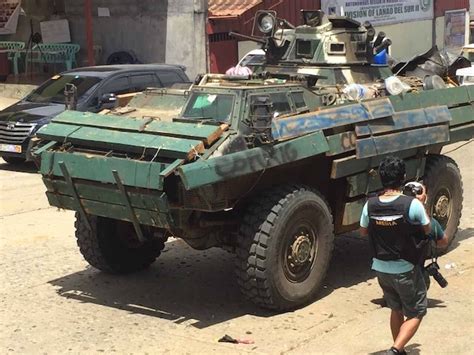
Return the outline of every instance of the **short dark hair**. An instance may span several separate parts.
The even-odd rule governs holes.
[[[397,189],[401,187],[405,179],[406,170],[405,163],[402,159],[394,156],[388,156],[381,161],[379,168],[379,174],[382,184],[383,188],[388,188]]]

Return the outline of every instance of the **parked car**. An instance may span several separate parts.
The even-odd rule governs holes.
[[[262,49],[255,49],[248,52],[248,53],[243,56],[237,65],[243,67],[248,67],[253,71],[258,67],[264,65],[266,61],[265,51]]]
[[[54,76],[41,85],[22,100],[0,112],[0,155],[7,163],[20,163],[31,159],[32,138],[38,129],[46,124],[54,117],[65,110],[65,103],[64,88],[66,84],[74,84],[77,89],[77,111],[84,111],[97,112],[103,109],[114,107],[117,100],[116,95],[142,91],[149,87],[168,87],[175,84],[191,82],[185,72],[185,67],[178,65],[154,64],[146,64],[144,65],[127,65],[101,66],[80,68],[65,72]]]

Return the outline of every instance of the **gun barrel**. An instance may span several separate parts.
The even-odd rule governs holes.
[[[229,32],[229,36],[234,37],[246,39],[252,41],[263,44],[266,44],[267,42],[265,39],[251,36],[246,35],[234,32],[230,31],[232,32]]]

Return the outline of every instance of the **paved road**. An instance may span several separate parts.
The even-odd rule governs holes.
[[[14,104],[14,103],[18,101],[17,99],[13,99],[9,98],[0,97],[0,110],[2,110],[7,107]]]
[[[111,353],[127,354],[182,353],[238,353],[305,354],[309,353],[366,354],[383,350],[391,345],[388,323],[389,310],[379,306],[381,292],[369,267],[369,250],[367,241],[353,236],[338,237],[329,275],[318,301],[302,309],[282,314],[275,314],[263,311],[241,300],[233,275],[233,256],[218,249],[201,252],[194,251],[178,240],[169,242],[161,258],[148,271],[122,277],[106,275],[89,267],[78,252],[73,235],[73,216],[71,212],[57,210],[48,206],[40,178],[32,167],[16,171],[0,162],[0,332],[0,353],[45,354],[84,353],[90,354]],[[449,282],[448,288],[442,289],[435,285],[430,291],[430,306],[429,313],[409,348],[410,353],[443,354],[467,354],[472,352],[474,328],[474,212],[474,169],[471,160],[474,155],[474,143],[449,154],[460,163],[465,185],[465,206],[459,234],[449,254],[441,259],[442,270]],[[223,344],[216,341],[224,335],[253,340],[255,344],[243,345]]]

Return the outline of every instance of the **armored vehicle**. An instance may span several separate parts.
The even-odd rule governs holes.
[[[258,73],[245,77],[206,74],[188,91],[181,112],[173,120],[159,114],[109,115],[66,111],[37,133],[42,140],[36,153],[41,159],[41,170],[50,205],[76,211],[76,237],[81,253],[91,265],[106,272],[121,273],[137,271],[150,265],[160,254],[169,235],[179,237],[196,249],[220,247],[235,253],[237,281],[244,295],[260,306],[282,310],[294,308],[314,300],[328,268],[336,235],[356,229],[363,205],[368,195],[382,189],[375,170],[383,157],[392,153],[407,161],[407,180],[423,180],[429,191],[428,207],[445,227],[450,239],[454,238],[460,220],[463,194],[460,172],[454,161],[439,153],[444,145],[472,138],[474,130],[473,114],[474,86],[423,90],[423,80],[396,81],[387,66],[373,64],[368,53],[376,54],[374,33],[369,25],[363,26],[347,18],[328,18],[319,13],[306,14],[306,25],[293,28],[270,12],[257,14],[256,24],[272,34],[257,39],[263,41],[269,64]],[[154,92],[158,112],[167,93]],[[130,103],[138,107],[136,100],[146,100],[138,95]],[[400,95],[391,95],[389,91],[401,88]]]

